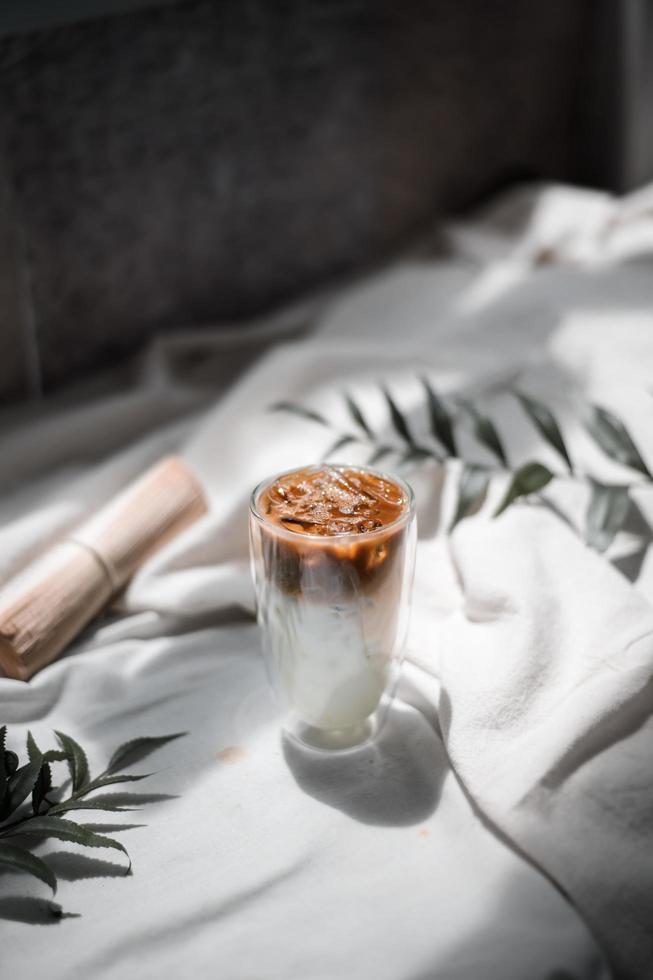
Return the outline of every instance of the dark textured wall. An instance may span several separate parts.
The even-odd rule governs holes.
[[[437,213],[464,205],[497,182],[521,174],[563,177],[570,174],[574,102],[588,0],[550,0],[539,4],[513,0],[402,0],[251,0],[214,3],[203,0],[73,25],[0,40],[0,190],[0,296],[10,297],[0,311],[0,351],[12,349],[19,366],[0,368],[0,389],[15,395],[43,384],[47,389],[137,348],[156,330],[255,314],[341,274],[369,265],[399,246]]]

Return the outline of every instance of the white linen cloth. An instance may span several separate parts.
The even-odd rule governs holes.
[[[512,463],[534,456],[556,466],[500,387],[520,371],[520,386],[556,404],[569,444],[595,475],[626,479],[625,471],[604,461],[575,423],[572,398],[580,392],[620,412],[650,464],[651,413],[653,220],[646,195],[620,202],[592,193],[545,187],[515,192],[466,225],[449,228],[451,255],[422,253],[308,310],[317,324],[305,338],[274,347],[206,412],[236,357],[244,363],[284,319],[241,339],[229,355],[218,334],[161,342],[145,364],[140,385],[127,392],[14,421],[0,440],[5,495],[0,514],[0,574],[7,576],[158,456],[175,449],[196,466],[212,498],[212,513],[144,566],[122,600],[121,615],[92,628],[71,653],[26,684],[0,679],[0,713],[17,739],[30,727],[44,748],[58,727],[89,746],[93,763],[100,767],[116,744],[136,735],[188,730],[189,736],[161,751],[158,774],[137,789],[180,794],[138,813],[149,827],[121,834],[134,859],[134,877],[115,879],[115,864],[88,852],[72,860],[61,843],[44,848],[61,877],[59,900],[65,910],[84,914],[46,927],[41,887],[6,873],[0,879],[0,926],[6,975],[65,977],[196,977],[377,980],[606,978],[608,956],[616,975],[643,980],[653,972],[653,793],[650,776],[653,643],[651,568],[646,555],[635,578],[636,537],[623,533],[612,550],[632,582],[586,548],[561,519],[545,509],[522,504],[495,521],[486,516],[502,487],[492,487],[487,507],[446,538],[457,466],[423,467],[408,474],[418,494],[420,535],[414,616],[400,695],[379,744],[354,756],[307,757],[280,742],[252,623],[241,612],[253,608],[246,547],[247,498],[252,485],[272,472],[321,458],[335,433],[303,420],[266,411],[278,398],[300,400],[351,429],[340,395],[343,386],[355,393],[373,425],[391,433],[377,381],[385,380],[418,430],[426,432],[417,374],[427,372],[442,392],[479,395],[505,433]],[[551,495],[574,523],[584,504],[583,485],[564,486]],[[647,489],[643,486],[637,504],[648,514]],[[200,367],[187,362],[199,346]]]

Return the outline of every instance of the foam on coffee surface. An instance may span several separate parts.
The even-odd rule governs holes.
[[[306,535],[330,536],[346,533],[362,534],[372,532],[394,523],[408,506],[405,494],[397,484],[378,475],[361,469],[326,466],[297,470],[278,479],[264,490],[258,499],[258,510],[269,520],[287,529]]]

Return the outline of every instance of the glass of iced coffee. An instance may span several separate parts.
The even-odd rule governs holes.
[[[269,677],[285,711],[284,729],[289,736],[318,750],[348,749],[365,743],[376,736],[392,698],[405,645],[414,570],[416,528],[412,490],[401,480],[365,467],[322,464],[281,474],[260,484],[252,494],[250,512],[250,544],[258,613]]]

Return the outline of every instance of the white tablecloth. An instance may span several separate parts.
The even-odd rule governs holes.
[[[606,978],[606,955],[624,977],[645,979],[653,973],[650,748],[653,571],[632,533],[620,535],[611,554],[629,578],[591,551],[553,512],[524,505],[493,522],[482,514],[461,524],[450,540],[442,532],[451,512],[456,467],[423,466],[408,474],[418,494],[420,530],[415,610],[400,693],[379,745],[352,757],[307,757],[282,744],[258,649],[246,548],[246,509],[249,488],[270,472],[320,458],[334,434],[310,423],[266,411],[279,397],[301,400],[348,426],[340,390],[354,391],[374,425],[391,430],[376,382],[383,378],[418,428],[425,424],[416,374],[427,372],[442,392],[479,396],[508,436],[511,461],[532,455],[556,465],[505,394],[492,394],[520,371],[520,386],[556,402],[570,444],[597,472],[624,474],[601,458],[575,422],[572,401],[580,392],[620,411],[645,455],[652,427],[653,329],[651,325],[653,224],[647,195],[623,202],[560,187],[514,192],[471,222],[448,229],[449,254],[434,256],[427,247],[372,279],[230,338],[212,331],[164,340],[146,358],[136,383],[124,390],[81,398],[73,392],[50,405],[8,417],[1,438],[0,575],[7,576],[161,454],[179,450],[198,469],[213,500],[211,514],[147,563],[113,614],[87,632],[68,655],[26,684],[0,679],[1,716],[18,742],[29,726],[44,748],[56,727],[80,739],[99,768],[117,743],[138,735],[187,730],[190,735],[160,751],[154,776],[138,792],[176,794],[104,823],[148,823],[121,833],[134,860],[134,875],[124,880],[109,853],[83,852],[59,843],[42,848],[61,877],[58,902],[82,918],[49,919],[43,887],[10,874],[0,875],[0,923],[3,971],[14,978],[223,977],[233,980],[432,980]],[[573,522],[585,503],[581,484],[562,487],[556,498]],[[278,343],[246,370],[271,339],[305,318],[311,326],[301,338]]]

